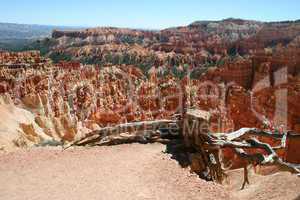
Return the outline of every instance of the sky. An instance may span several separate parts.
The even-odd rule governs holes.
[[[263,21],[274,21],[293,20],[300,19],[300,0],[8,0],[10,1],[2,0],[0,6],[0,22],[22,23],[29,24],[57,25],[93,27],[98,26],[128,27],[133,28],[158,29],[187,25],[198,20],[219,20],[231,17]]]

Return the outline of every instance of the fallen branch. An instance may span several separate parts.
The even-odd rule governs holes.
[[[139,142],[144,138],[148,136],[151,131],[154,132],[159,129],[166,128],[173,124],[177,124],[178,120],[157,120],[155,121],[146,121],[120,124],[116,126],[112,127],[105,127],[98,130],[93,131],[86,135],[68,144],[64,148],[64,150],[74,146],[94,145],[107,143],[105,144],[113,143],[120,143],[121,139],[125,144],[129,140]],[[124,134],[127,133],[127,135],[122,137],[121,134]],[[154,135],[153,132],[149,135]],[[111,140],[110,142],[107,140]]]

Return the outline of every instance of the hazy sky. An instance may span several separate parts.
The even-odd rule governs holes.
[[[2,0],[0,6],[0,22],[7,22],[37,24],[58,25],[87,26],[110,26],[140,28],[151,28],[156,29],[189,24],[194,21],[199,20],[217,20],[231,17],[249,19],[268,21],[289,20],[300,19],[300,0],[204,0],[6,0]]]

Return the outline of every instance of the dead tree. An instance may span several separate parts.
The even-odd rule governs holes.
[[[272,147],[270,144],[261,142],[253,136],[262,136],[281,140],[284,136],[284,134],[274,134],[270,132],[257,129],[253,128],[243,128],[235,132],[227,134],[223,133],[221,134],[211,135],[209,138],[208,144],[217,146],[221,148],[228,147],[234,149],[235,153],[242,159],[247,163],[255,165],[274,165],[278,167],[282,171],[287,171],[296,174],[300,175],[300,165],[291,163],[285,162],[278,156],[275,150],[279,148],[285,148],[281,146]],[[247,166],[244,166],[244,181],[242,187],[244,190],[245,184],[249,184],[248,171]],[[256,150],[261,149],[267,154],[259,153],[247,153],[246,149],[252,149]],[[296,134],[288,134],[288,137],[294,137],[300,139],[300,135]]]
[[[206,169],[208,168],[213,180],[220,182],[222,182],[226,177],[225,169],[222,168],[222,160],[220,160],[217,152],[220,153],[223,148],[231,148],[235,154],[245,162],[244,171],[244,182],[242,186],[242,190],[245,186],[245,184],[249,184],[248,171],[248,164],[257,165],[277,165],[281,171],[287,171],[300,175],[300,165],[289,163],[282,160],[277,154],[275,150],[280,149],[284,149],[284,146],[280,145],[274,147],[267,143],[262,142],[257,139],[262,137],[271,139],[279,142],[287,138],[300,139],[300,135],[293,133],[290,131],[284,134],[274,133],[254,128],[242,128],[239,130],[229,133],[212,133],[203,127],[209,127],[210,116],[209,112],[197,110],[188,110],[184,118],[185,122],[183,122],[183,134],[185,142],[187,146],[192,146],[201,157],[207,162],[202,162],[204,166],[201,166],[201,169]],[[254,153],[247,153],[250,148]],[[264,153],[260,153],[262,149]],[[194,158],[200,157],[198,156]]]

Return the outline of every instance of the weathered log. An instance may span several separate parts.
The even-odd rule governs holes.
[[[115,143],[125,143],[131,141],[141,142],[145,136],[146,138],[151,132],[149,139],[154,136],[155,131],[162,128],[166,128],[175,123],[176,125],[178,121],[174,120],[158,120],[154,121],[145,121],[120,124],[116,126],[110,127],[105,127],[98,130],[93,131],[90,133],[64,146],[64,150],[72,146],[95,145],[100,145],[107,144],[107,145]],[[120,135],[127,133],[127,137],[123,135],[123,137]],[[169,128],[174,131],[174,127]]]

